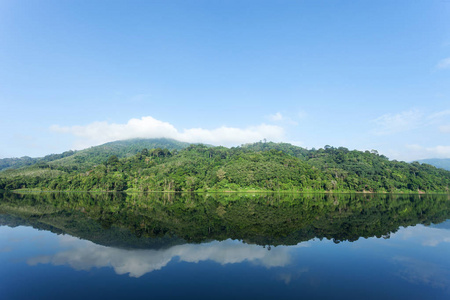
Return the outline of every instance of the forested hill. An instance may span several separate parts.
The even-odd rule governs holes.
[[[47,190],[150,191],[238,191],[242,190],[293,191],[320,191],[399,192],[403,191],[418,192],[443,192],[448,193],[450,184],[450,172],[427,164],[411,163],[392,161],[374,151],[359,151],[327,146],[323,149],[309,150],[284,143],[265,143],[261,142],[233,148],[213,147],[202,145],[191,145],[183,150],[153,149],[144,149],[137,154],[119,159],[115,154],[102,163],[86,171],[70,170],[50,165],[36,165],[27,169],[31,172],[21,174],[0,172],[0,188],[8,189],[35,188]]]
[[[115,155],[120,158],[128,157],[134,155],[143,149],[160,148],[172,150],[180,150],[189,146],[189,143],[180,142],[172,139],[160,138],[158,139],[133,139],[110,142],[97,146],[92,147],[79,151],[69,151],[59,154],[53,154],[37,158],[32,158],[27,156],[19,158],[8,158],[0,159],[0,170],[9,169],[16,169],[40,163],[41,166],[47,164],[55,168],[60,168],[66,171],[71,171],[78,170],[83,171],[97,164],[102,163],[107,160],[110,156]]]
[[[6,169],[11,168],[15,168],[13,169],[29,166],[35,164],[39,162],[49,162],[70,156],[75,154],[77,152],[73,151],[67,151],[60,154],[51,154],[44,157],[33,158],[31,157],[26,156],[18,158],[8,158],[0,159],[0,171]]]

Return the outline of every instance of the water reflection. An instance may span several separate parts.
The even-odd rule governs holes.
[[[160,194],[111,194],[65,193],[59,194],[46,193],[42,194],[0,194],[0,224],[11,226],[26,225],[60,234],[65,233],[106,246],[112,246],[127,249],[162,249],[186,243],[198,243],[214,240],[223,241],[231,238],[241,240],[249,244],[265,245],[269,248],[280,245],[293,245],[316,238],[331,239],[337,243],[344,241],[355,241],[361,238],[378,237],[388,238],[401,227],[419,224],[428,225],[445,221],[450,215],[450,202],[447,195],[430,196],[406,195],[337,195],[261,194],[257,195],[239,194],[226,195]]]
[[[425,260],[418,259],[414,257],[400,256],[393,257],[393,261],[397,266],[397,270],[396,275],[401,278],[411,283],[421,285],[425,285],[445,290],[448,292],[450,291],[450,271],[447,266],[443,266],[442,264],[433,263]]]
[[[435,247],[442,243],[450,243],[450,230],[430,227],[426,227],[418,225],[419,226],[406,228],[401,231],[397,236],[401,239],[405,240],[409,239],[414,238],[416,242],[423,246],[431,247]]]
[[[45,255],[28,258],[27,263],[32,266],[38,264],[68,265],[77,270],[89,270],[94,267],[112,267],[117,274],[129,274],[130,277],[140,277],[145,274],[163,268],[171,261],[195,263],[208,260],[222,265],[248,262],[268,268],[285,266],[291,261],[291,257],[289,253],[292,250],[285,247],[278,247],[269,252],[262,247],[254,245],[247,245],[240,242],[229,240],[221,242],[216,241],[205,244],[188,244],[180,245],[160,250],[127,250],[102,246],[93,243],[68,236],[63,236],[59,238],[64,247],[70,248],[52,255]]]
[[[34,291],[35,298],[59,298],[52,294],[56,290],[75,299],[92,296],[103,298],[126,297],[142,298],[151,295],[157,298],[179,298],[189,295],[195,298],[210,298],[212,292],[223,298],[296,298],[300,295],[305,298],[352,299],[448,299],[450,282],[450,225],[450,202],[447,195],[434,196],[394,195],[281,195],[271,194],[249,195],[226,195],[156,194],[142,195],[69,193],[65,194],[41,194],[0,194],[0,253],[0,291],[5,291],[6,299],[31,299],[29,293],[17,284],[18,278]],[[100,293],[95,295],[98,286],[109,286]]]

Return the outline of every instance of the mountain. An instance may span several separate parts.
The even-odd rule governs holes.
[[[336,148],[327,145],[323,148],[310,150],[285,143],[262,142],[230,148],[191,144],[183,149],[152,148],[146,143],[148,150],[137,151],[144,145],[141,139],[102,145],[98,152],[92,148],[85,150],[90,152],[81,156],[81,151],[71,156],[45,164],[41,163],[17,170],[0,172],[0,189],[22,189],[102,191],[248,191],[294,191],[309,192],[313,191],[362,192],[449,192],[450,180],[450,172],[427,164],[411,163],[392,161],[374,151],[363,151],[352,150],[342,147]],[[186,144],[168,140],[168,145],[186,146]]]
[[[419,160],[418,162],[422,164],[427,164],[450,171],[450,158],[441,159],[435,158],[431,159],[427,159]]]
[[[71,170],[75,168],[85,170],[93,166],[104,162],[113,155],[119,158],[123,158],[132,156],[144,149],[154,149],[158,148],[172,150],[180,150],[189,146],[189,143],[182,142],[171,139],[160,138],[158,139],[133,139],[117,141],[107,143],[80,151],[79,151],[72,156],[50,162],[49,166],[60,166],[65,167]]]
[[[48,167],[68,172],[76,170],[87,170],[93,166],[104,162],[112,155],[122,158],[132,156],[146,148],[148,149],[159,148],[173,150],[180,150],[189,146],[189,143],[180,142],[172,139],[159,138],[157,139],[133,139],[110,142],[97,146],[92,147],[79,151],[67,151],[61,154],[53,154],[38,158],[25,157],[19,158],[10,158],[0,159],[0,170],[13,169],[17,169],[34,165],[41,169]],[[18,171],[8,170],[13,174],[29,171],[28,169],[22,169]]]
[[[32,165],[41,162],[49,162],[70,156],[75,154],[76,152],[71,150],[67,151],[60,154],[51,154],[44,157],[34,158],[33,158],[26,156],[19,158],[8,158],[0,159],[0,171],[6,169],[12,168],[15,169]]]

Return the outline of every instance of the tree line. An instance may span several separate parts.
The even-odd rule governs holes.
[[[350,150],[343,147],[336,148],[329,146],[319,149],[307,149],[284,143],[260,142],[233,148],[207,146],[201,144],[191,145],[184,149],[169,150],[161,148],[149,149],[145,148],[132,156],[120,158],[113,154],[100,163],[88,169],[74,169],[42,163],[29,168],[32,172],[11,176],[0,176],[0,189],[80,190],[89,191],[176,191],[202,192],[211,191],[287,191],[310,192],[314,191],[347,192],[436,192],[449,193],[450,172],[427,164],[411,163],[392,161],[375,150],[369,151]]]

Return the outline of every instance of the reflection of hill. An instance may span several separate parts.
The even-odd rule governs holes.
[[[450,202],[447,195],[432,196],[375,194],[365,195],[258,194],[254,195],[244,194],[136,194],[132,195],[103,193],[96,194],[80,193],[2,194],[0,202],[0,224],[10,226],[27,225],[57,233],[65,233],[92,241],[98,244],[126,248],[162,248],[186,242],[195,243],[211,240],[239,239],[249,243],[264,245],[292,245],[315,238],[327,238],[337,241],[354,241],[362,237],[386,237],[400,227],[418,224],[440,223],[450,217]]]
[[[450,230],[450,219],[448,220],[438,224],[432,224],[431,227],[437,228]]]

